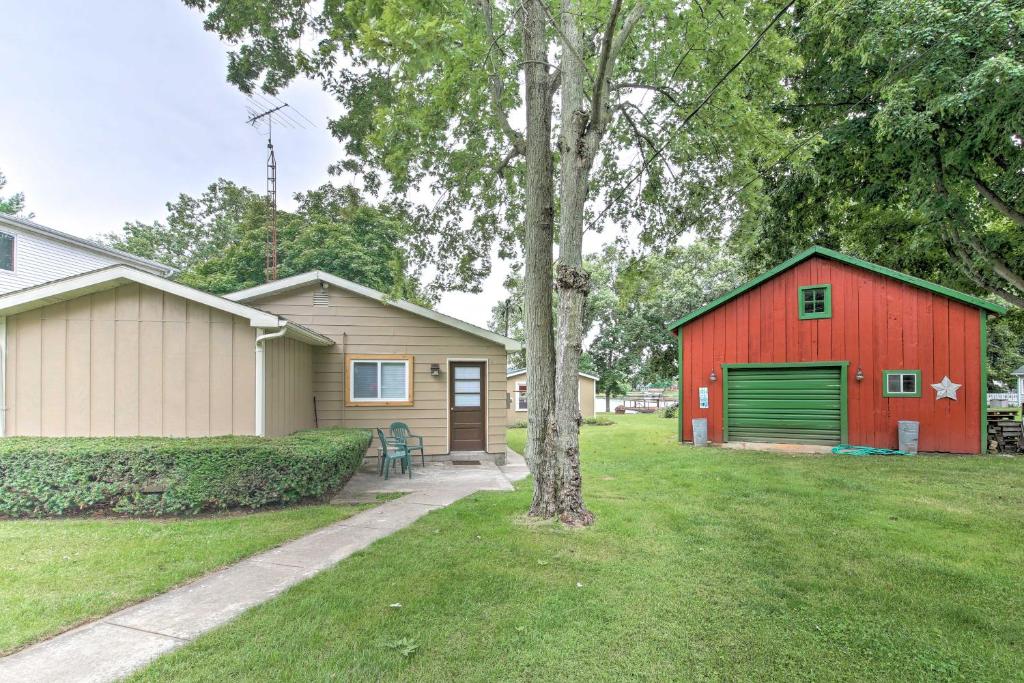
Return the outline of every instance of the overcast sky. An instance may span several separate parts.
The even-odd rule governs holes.
[[[28,208],[40,223],[86,238],[119,228],[127,220],[153,221],[166,217],[165,203],[183,192],[195,195],[220,176],[259,190],[264,187],[265,138],[246,125],[246,98],[225,81],[226,51],[216,36],[202,30],[201,15],[176,0],[48,0],[41,2],[5,0],[0,25],[0,92],[5,96],[0,111],[0,168],[9,180],[4,193],[25,192]],[[326,120],[337,112],[337,104],[312,83],[298,83],[280,95],[318,125],[307,130],[275,130],[280,206],[290,209],[292,194],[330,181],[326,167],[341,156],[341,146],[326,132]],[[481,294],[444,294],[438,309],[470,322],[485,326],[491,306],[504,295],[501,284],[508,267],[498,261]]]

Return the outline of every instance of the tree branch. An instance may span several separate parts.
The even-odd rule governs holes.
[[[488,51],[487,66],[491,106],[493,114],[501,130],[511,142],[515,151],[519,154],[525,154],[525,140],[522,134],[511,126],[507,113],[503,108],[501,104],[505,89],[504,84],[490,55],[496,44],[493,21],[493,8],[490,0],[479,0],[479,5],[483,15],[490,45]]]
[[[1012,207],[993,190],[975,173],[972,178],[975,186],[979,193],[984,198],[998,211],[1006,217],[1019,225],[1024,226],[1024,214]]]
[[[677,99],[676,94],[672,89],[667,86],[647,84],[636,82],[619,82],[610,84],[610,90],[615,91],[625,89],[637,89],[653,91],[662,95],[671,101],[674,106],[679,107],[683,104]]]
[[[560,67],[556,67],[551,74],[548,83],[548,87],[549,97],[554,97],[561,85],[562,73]]]
[[[990,291],[1012,305],[1024,308],[1024,297],[1016,295],[1008,290],[997,285],[993,285],[978,269],[970,257],[963,249],[962,239],[950,225],[943,225],[942,232],[942,240],[948,254],[952,257],[958,258],[964,267],[966,275],[980,288]]]
[[[621,27],[617,33],[615,28],[621,8],[621,0],[613,0],[612,6],[602,39],[597,72],[590,105],[591,115],[590,127],[601,132],[607,124],[608,114],[606,110],[610,75],[614,70],[619,54],[633,29],[646,10],[646,1],[638,0],[624,19]]]
[[[945,170],[940,149],[936,146],[933,153],[933,157],[936,171],[936,192],[942,197],[946,214],[951,223],[951,237],[963,245],[969,246],[975,254],[991,268],[993,272],[1014,289],[1024,293],[1024,278],[1017,274],[1003,261],[991,253],[974,234],[963,236],[956,227],[957,221],[950,211],[950,195],[945,180]],[[996,289],[989,285],[992,290]]]

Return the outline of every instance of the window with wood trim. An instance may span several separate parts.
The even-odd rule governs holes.
[[[346,378],[346,406],[400,406],[413,404],[413,357],[405,355],[349,355],[348,360]]]
[[[921,397],[921,370],[884,370],[883,375],[883,397]]]
[[[527,403],[527,397],[526,393],[527,389],[527,384],[524,382],[517,382],[515,386],[514,404],[516,412],[522,412],[527,411],[528,406]]]
[[[826,284],[802,287],[799,288],[799,319],[820,319],[831,318],[831,286]]]

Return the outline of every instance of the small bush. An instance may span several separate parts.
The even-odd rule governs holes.
[[[509,425],[508,428],[513,429],[523,429],[527,428],[528,424],[526,420],[521,420]]]
[[[678,413],[678,405],[673,405],[666,408],[659,412],[660,416],[665,418],[672,419],[677,417]]]
[[[318,429],[278,438],[242,437],[176,438],[9,438],[0,440],[0,514],[11,516],[48,516],[94,511],[109,511],[131,515],[178,515],[233,508],[257,508],[321,497],[340,486],[358,468],[370,438],[367,431],[348,429]]]
[[[583,424],[593,426],[610,426],[616,423],[612,420],[603,416],[594,416],[585,418],[584,417]]]

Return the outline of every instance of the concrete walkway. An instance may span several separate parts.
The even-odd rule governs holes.
[[[376,475],[375,465],[364,466],[332,502],[359,502],[376,500],[377,493],[410,492],[402,497],[245,560],[173,590],[0,659],[0,680],[24,683],[102,682],[120,679],[165,653],[173,650],[340,561],[434,510],[481,490],[512,490],[512,483],[529,474],[522,457],[509,450],[505,466],[498,466],[485,456],[466,456],[481,460],[481,465],[456,465],[449,461],[414,467],[413,479],[396,474],[386,481]]]

